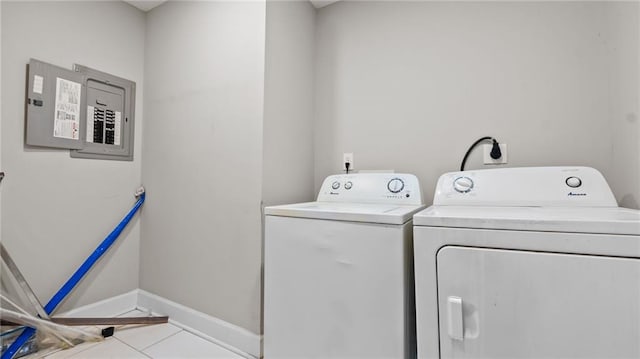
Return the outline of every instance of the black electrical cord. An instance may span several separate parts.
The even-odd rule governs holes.
[[[492,141],[492,148],[490,154],[491,158],[498,159],[502,156],[498,141],[494,137],[486,136],[479,139],[472,144],[465,154],[461,164],[460,171],[464,171],[464,167],[468,157],[472,150],[480,143],[488,140]]]
[[[349,174],[350,162],[345,162],[346,175],[347,174]]]

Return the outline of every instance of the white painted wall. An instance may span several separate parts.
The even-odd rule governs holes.
[[[144,13],[123,2],[18,2],[1,1],[1,40],[1,103],[1,163],[8,176],[2,184],[2,240],[40,300],[45,304],[75,270],[118,223],[135,202],[134,191],[141,184],[140,145],[143,113]],[[26,67],[31,57],[66,68],[78,63],[137,82],[135,145],[134,162],[75,159],[70,158],[69,151],[24,146]],[[136,217],[119,240],[94,268],[58,310],[62,311],[130,291],[138,287],[139,257],[139,225]],[[109,22],[118,26],[105,27]]]
[[[607,2],[411,2],[345,1],[318,10],[317,35],[315,154],[315,187],[319,187],[324,176],[341,170],[342,152],[354,152],[356,169],[393,169],[417,174],[421,180],[426,202],[430,204],[438,176],[444,172],[458,170],[467,147],[480,136],[494,136],[508,145],[509,166],[568,165],[585,165],[597,168],[608,178],[618,199],[624,204],[638,207],[639,190],[633,167],[638,163],[637,114],[637,76],[638,61],[624,56],[638,53],[637,16],[625,12],[637,8],[637,4],[611,4]],[[481,151],[477,150],[469,158],[467,169],[481,168]],[[621,153],[625,153],[623,164],[613,162]],[[612,44],[619,44],[625,48],[612,49]]]
[[[315,10],[309,1],[267,1],[266,16],[266,42],[263,143],[263,202],[265,206],[271,205],[311,201],[315,198],[313,152],[313,111],[315,28]]]
[[[265,78],[263,132],[262,206],[313,201],[315,197],[313,143],[315,43],[315,9],[309,1],[290,1],[266,0]]]
[[[145,104],[146,116],[143,153],[144,161],[142,176],[149,195],[142,221],[141,272],[140,287],[145,290],[257,333],[260,329],[261,203],[263,124],[265,28],[265,2],[208,2],[184,1],[163,4],[147,13],[145,77]]]
[[[609,119],[612,132],[612,175],[608,176],[609,183],[616,191],[616,196],[621,206],[633,208],[640,208],[640,120],[639,116],[640,94],[639,90],[640,82],[640,2],[611,2],[606,5],[606,23],[608,27],[607,57],[609,61],[611,114]]]

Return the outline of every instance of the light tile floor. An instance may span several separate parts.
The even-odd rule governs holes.
[[[116,327],[114,335],[98,343],[84,343],[69,349],[58,351],[44,358],[51,359],[71,358],[75,359],[90,358],[120,358],[124,359],[149,358],[201,358],[224,359],[239,359],[246,358],[214,343],[170,323],[165,324],[145,325],[131,325]],[[140,311],[132,311],[122,316],[143,316],[148,313]]]

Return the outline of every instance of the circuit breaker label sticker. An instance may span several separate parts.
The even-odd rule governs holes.
[[[87,122],[86,131],[86,142],[88,142],[93,143],[94,141],[94,118],[95,108],[92,106],[88,106],[87,110],[87,114],[86,118]]]
[[[33,86],[33,92],[37,94],[42,94],[43,88],[43,77],[38,75],[34,75]]]
[[[118,146],[120,145],[121,121],[121,112],[117,111],[115,113],[115,118],[114,139],[114,145]]]
[[[81,84],[63,79],[57,77],[56,88],[56,95],[54,119],[54,137],[78,140],[79,138],[80,112]]]

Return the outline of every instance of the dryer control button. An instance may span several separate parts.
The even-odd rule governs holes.
[[[348,190],[352,188],[353,185],[351,181],[349,181],[345,183],[344,188]]]
[[[389,191],[393,193],[397,193],[401,192],[404,188],[404,182],[402,179],[398,178],[393,178],[388,182],[387,187]]]
[[[332,188],[335,190],[336,190],[340,187],[340,183],[338,181],[334,181],[332,184]]]
[[[582,184],[581,179],[577,177],[568,177],[565,182],[569,187],[576,188],[581,186]]]
[[[470,192],[474,185],[473,181],[471,178],[467,177],[459,177],[454,180],[453,185],[454,188],[457,192],[464,193]]]

